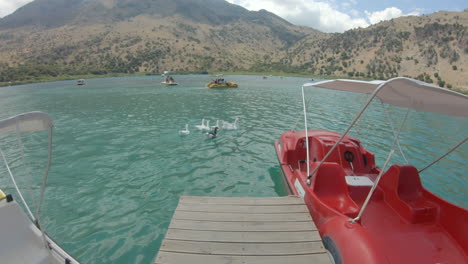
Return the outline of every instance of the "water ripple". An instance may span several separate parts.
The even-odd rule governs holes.
[[[161,87],[157,76],[91,79],[85,87],[78,88],[70,81],[2,88],[0,92],[0,118],[27,111],[38,110],[50,113],[55,121],[54,156],[42,219],[47,232],[83,263],[151,263],[158,250],[181,195],[240,196],[256,196],[261,197],[286,195],[273,145],[274,141],[298,121],[297,129],[303,129],[300,86],[307,79],[274,77],[264,80],[257,76],[225,76],[229,80],[237,80],[241,86],[237,89],[207,89],[201,87],[210,79],[206,76],[189,75],[176,77],[181,85],[177,87]],[[420,168],[436,158],[468,132],[468,123],[464,119],[411,112],[401,141],[408,158],[415,166]],[[337,92],[310,88],[309,129],[326,129],[343,132],[365,100],[365,96],[350,94],[339,96]],[[467,206],[466,191],[468,184],[466,165],[468,147],[464,146],[443,161],[421,175],[423,183],[437,194],[463,206]],[[374,104],[352,134],[362,140],[364,146],[376,154],[377,163],[381,165],[392,142],[391,131],[380,104]],[[197,131],[194,126],[200,123],[202,118],[210,119],[213,126],[217,119],[231,122],[239,116],[239,131],[220,130],[217,139],[206,139],[204,132]],[[191,134],[181,138],[177,132],[189,123]],[[391,107],[388,112],[401,118],[405,112]],[[393,162],[402,162],[402,158],[396,154]],[[18,155],[12,163],[20,163]],[[438,134],[431,133],[432,128],[438,130]]]

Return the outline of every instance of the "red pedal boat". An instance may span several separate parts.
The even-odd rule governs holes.
[[[386,82],[380,81],[369,82],[348,80],[334,80],[304,85],[323,88],[371,94],[368,102],[343,134],[321,130],[308,130],[303,85],[303,99],[305,122],[305,131],[290,131],[283,134],[275,144],[277,154],[290,194],[302,196],[321,235],[325,246],[336,263],[407,264],[449,264],[468,263],[468,210],[450,203],[433,194],[422,186],[419,173],[428,167],[419,170],[411,165],[397,165],[387,166],[395,150],[391,149],[383,168],[377,167],[372,153],[366,150],[358,139],[352,137],[347,134],[373,99],[379,99],[384,103],[417,110],[468,117],[468,97],[464,95],[407,78],[395,78]],[[430,166],[467,141],[467,137],[434,162]],[[399,131],[394,131],[394,146],[399,145],[398,141]]]

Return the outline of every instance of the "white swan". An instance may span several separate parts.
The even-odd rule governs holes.
[[[183,136],[186,135],[190,134],[190,131],[188,129],[188,123],[187,125],[186,123],[185,128],[184,130],[180,130],[179,133],[179,135]]]
[[[219,121],[221,120],[217,120],[216,123],[216,125],[211,127],[211,129],[215,129],[213,128],[218,127],[218,130],[220,128]]]
[[[209,127],[210,120],[207,120],[206,122],[206,126],[205,124],[201,129],[201,130],[205,130],[209,131],[210,129],[210,125]]]
[[[225,121],[223,121],[223,127],[222,127],[223,129],[232,130],[237,130],[238,128],[237,124],[239,119],[239,117],[236,117],[235,121],[233,122],[235,123],[229,123]]]
[[[203,130],[205,126],[204,122],[205,124],[205,119],[202,119],[202,121],[201,125],[195,125],[195,128],[199,130]]]

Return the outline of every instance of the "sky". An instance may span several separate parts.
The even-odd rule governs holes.
[[[307,26],[317,29],[324,32],[343,32],[350,29],[360,27],[366,27],[384,20],[410,15],[419,15],[428,14],[443,10],[446,11],[462,11],[468,8],[468,1],[464,0],[447,0],[443,1],[437,0],[341,0],[343,1],[335,0],[227,0],[228,2],[242,6],[246,9],[256,11],[262,9],[267,10],[279,16],[296,25]]]
[[[468,8],[468,0],[447,0],[443,1],[437,0],[330,0],[227,0],[228,2],[242,6],[248,10],[257,11],[263,9],[267,10],[279,16],[296,25],[306,26],[314,28],[324,32],[343,32],[350,29],[360,27],[366,27],[381,21],[403,16],[428,14],[442,10],[447,11],[462,11]],[[0,18],[12,13],[18,8],[33,0],[0,0]]]

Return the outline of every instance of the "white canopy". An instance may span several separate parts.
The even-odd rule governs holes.
[[[0,135],[5,134],[10,132],[14,132],[18,130],[18,132],[33,132],[47,130],[53,127],[53,122],[49,115],[45,113],[41,112],[28,112],[30,113],[25,113],[14,116],[4,120],[0,120]]]
[[[373,81],[369,82],[365,81],[349,80],[345,79],[331,80],[315,83],[308,83],[303,86],[312,86],[322,88],[370,94],[376,91],[376,96],[384,103],[407,108],[429,112],[459,116],[468,117],[468,96],[446,89],[442,88],[409,78],[399,77],[384,81]]]

